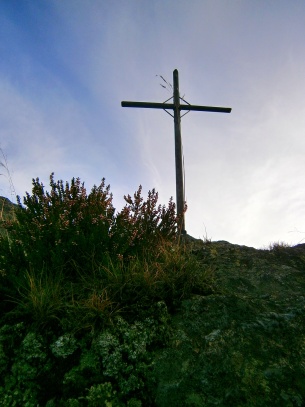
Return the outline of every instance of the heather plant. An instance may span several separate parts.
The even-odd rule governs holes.
[[[104,178],[98,187],[94,186],[88,195],[79,178],[71,180],[71,184],[60,181],[54,182],[54,174],[50,175],[51,192],[46,191],[43,185],[38,178],[33,180],[32,194],[26,193],[22,204],[19,196],[18,201],[19,210],[16,212],[17,222],[3,222],[9,234],[9,239],[0,243],[6,253],[2,260],[2,270],[17,273],[29,268],[40,269],[47,267],[54,269],[64,266],[66,274],[73,273],[73,263],[85,269],[92,258],[97,262],[107,264],[110,255],[112,260],[128,260],[131,256],[142,255],[144,248],[150,247],[151,252],[159,243],[161,238],[172,239],[176,236],[178,219],[175,213],[175,204],[170,200],[167,208],[161,205],[157,206],[158,194],[153,190],[148,193],[148,198],[145,202],[141,194],[141,185],[134,195],[134,199],[129,195],[124,197],[127,205],[116,215],[109,186],[105,186]]]
[[[159,205],[157,207],[158,194],[154,189],[148,192],[148,198],[145,202],[141,195],[142,187],[140,186],[133,198],[129,195],[123,197],[127,204],[117,216],[114,224],[112,230],[113,235],[115,235],[115,247],[121,255],[127,256],[139,255],[143,254],[143,249],[149,248],[150,252],[154,252],[154,247],[159,247],[161,239],[172,240],[177,236],[178,226],[178,219],[175,213],[175,205],[171,197],[167,207]],[[147,249],[144,254],[147,256]]]
[[[54,269],[65,265],[66,272],[72,259],[80,264],[86,261],[86,255],[94,250],[98,254],[107,252],[109,242],[108,237],[110,225],[113,219],[114,209],[112,205],[112,197],[103,179],[99,187],[94,186],[91,192],[87,195],[85,187],[78,178],[71,181],[71,185],[62,181],[55,182],[53,173],[50,177],[51,192],[45,192],[43,184],[37,179],[33,181],[32,196],[27,192],[23,201],[25,208],[21,203],[20,197],[17,198],[19,209],[16,213],[17,222],[5,222],[10,238],[8,244],[9,251],[6,257],[8,266],[16,272],[29,268],[40,269],[47,267]]]
[[[60,283],[70,285],[70,294],[87,308],[90,303],[97,311],[108,302],[100,301],[100,296],[110,292],[115,293],[117,302],[118,283],[124,287],[126,277],[130,284],[130,271],[137,262],[149,262],[157,257],[164,242],[173,244],[177,235],[179,220],[175,212],[175,205],[171,198],[167,207],[157,204],[158,196],[155,190],[149,191],[146,201],[141,195],[141,185],[133,197],[129,195],[125,196],[126,206],[116,214],[112,202],[112,195],[103,178],[100,186],[94,186],[89,194],[79,178],[72,178],[71,183],[54,180],[54,174],[50,175],[50,191],[46,191],[44,186],[37,178],[32,180],[33,185],[32,194],[26,193],[22,203],[18,196],[18,206],[15,212],[16,220],[3,221],[2,225],[8,233],[0,238],[0,268],[5,287],[3,295],[18,298],[19,304],[25,304],[25,309],[31,309],[36,316],[49,315],[52,308],[60,309],[62,304],[57,300],[60,296],[54,291],[58,285],[57,275],[65,275]],[[85,281],[92,281],[92,276],[96,275],[96,268],[99,272],[99,292],[92,285],[86,292],[87,298],[83,295],[82,288],[77,292],[78,287]],[[6,309],[11,309],[12,305],[6,304]],[[47,274],[49,282],[43,282]],[[38,312],[37,307],[39,303],[42,309]]]

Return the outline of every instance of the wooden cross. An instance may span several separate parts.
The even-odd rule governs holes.
[[[175,143],[175,154],[176,176],[176,195],[177,215],[180,216],[180,224],[179,226],[181,234],[186,234],[185,228],[184,209],[185,202],[182,156],[181,127],[181,119],[180,112],[181,110],[192,111],[204,111],[211,112],[230,113],[232,108],[201,106],[188,104],[184,99],[180,97],[179,90],[179,84],[178,71],[176,68],[173,72],[173,97],[162,103],[138,102],[122,101],[120,106],[125,107],[150,108],[167,110],[172,109],[174,113],[173,118],[174,116]],[[180,104],[180,99],[187,103],[185,104]],[[173,103],[165,103],[172,99],[173,99]]]

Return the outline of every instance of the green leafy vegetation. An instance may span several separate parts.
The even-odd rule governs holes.
[[[17,405],[116,405],[152,405],[156,383],[151,375],[153,350],[166,344],[170,335],[169,314],[183,298],[188,298],[194,289],[203,293],[210,290],[208,278],[202,280],[197,260],[178,244],[178,220],[172,200],[165,206],[158,205],[158,193],[149,190],[147,201],[141,195],[141,186],[133,196],[125,196],[126,206],[116,214],[109,187],[103,179],[99,186],[94,186],[89,194],[79,179],[72,179],[71,183],[55,182],[51,173],[49,192],[38,179],[33,179],[32,193],[25,196],[14,209],[14,216],[1,218],[1,226],[5,231],[0,240],[1,298],[1,321],[0,340],[2,356],[2,369],[0,383],[0,398],[4,406]]]
[[[202,241],[179,236],[179,223],[172,200],[165,206],[158,205],[158,195],[153,189],[144,200],[140,186],[133,196],[125,196],[126,205],[120,212],[115,212],[109,187],[104,180],[88,193],[78,178],[68,183],[56,182],[52,173],[48,192],[38,179],[33,180],[32,192],[2,214],[0,246],[0,404],[4,406],[52,407],[63,406],[159,406],[241,406],[305,406],[305,250],[304,245],[293,247],[281,243],[270,245],[269,250],[258,250],[225,242]]]

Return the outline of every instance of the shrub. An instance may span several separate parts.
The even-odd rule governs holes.
[[[99,301],[100,294],[107,295],[105,289],[111,283],[113,292],[118,290],[113,284],[113,276],[118,277],[116,281],[121,284],[126,275],[130,262],[141,261],[149,262],[157,257],[163,242],[175,242],[179,220],[175,213],[175,205],[171,198],[167,207],[156,204],[159,196],[153,188],[145,201],[141,195],[142,187],[132,196],[124,196],[126,202],[125,207],[116,214],[112,202],[112,194],[104,179],[87,194],[86,188],[79,178],[73,178],[70,184],[61,180],[56,182],[52,173],[50,177],[50,191],[46,191],[44,186],[37,178],[32,180],[32,194],[26,193],[22,206],[20,197],[17,197],[18,205],[15,212],[16,220],[2,220],[1,224],[8,232],[0,236],[0,275],[1,283],[0,296],[2,300],[13,297],[20,304],[41,320],[43,316],[57,317],[67,296],[60,294],[61,288],[69,286],[68,292],[73,296],[76,285],[90,280],[97,284],[96,279],[92,279],[96,269],[103,271],[98,276],[100,283],[100,293],[91,285],[84,296],[80,287],[80,298],[73,297],[87,307],[91,302],[99,309],[105,305],[107,301]],[[1,313],[6,314],[14,307],[6,302],[1,304]],[[111,269],[116,271],[110,279]]]
[[[6,222],[5,226],[9,233],[9,239],[6,245],[9,249],[9,255],[5,256],[7,261],[6,268],[10,267],[10,271],[19,272],[30,267],[42,270],[43,267],[49,267],[53,269],[68,265],[71,258],[78,262],[84,262],[84,257],[89,252],[95,249],[97,253],[105,253],[108,249],[109,240],[107,239],[114,212],[112,204],[112,197],[109,191],[109,186],[105,188],[104,179],[99,187],[94,186],[91,192],[88,196],[85,188],[78,178],[71,181],[71,185],[62,181],[55,182],[52,173],[50,179],[51,192],[45,192],[43,184],[37,179],[33,181],[32,196],[28,192],[23,200],[25,207],[21,205],[20,197],[17,198],[19,210],[16,212],[17,222]]]
[[[45,192],[45,188],[38,178],[33,180],[32,194],[27,193],[23,201],[25,208],[21,203],[20,197],[18,197],[18,208],[16,212],[17,222],[9,221],[3,223],[9,234],[8,238],[1,238],[1,269],[6,273],[18,273],[22,272],[30,267],[41,270],[46,267],[54,270],[64,266],[66,274],[73,273],[73,264],[86,269],[93,257],[96,262],[108,264],[110,256],[112,260],[127,260],[132,256],[143,254],[143,249],[149,247],[151,251],[159,244],[160,238],[173,240],[177,232],[178,219],[175,213],[175,205],[171,198],[167,208],[161,205],[157,206],[158,195],[155,190],[149,191],[147,200],[142,199],[140,186],[133,199],[130,195],[124,197],[127,205],[116,215],[109,186],[105,186],[105,178],[98,187],[94,186],[89,194],[79,178],[71,180],[71,184],[60,181],[54,182],[54,174],[50,175],[51,192]]]

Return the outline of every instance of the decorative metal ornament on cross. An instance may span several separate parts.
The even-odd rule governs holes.
[[[201,111],[225,113],[230,113],[232,108],[219,107],[201,106],[188,104],[184,99],[180,97],[179,90],[179,82],[178,71],[176,68],[173,72],[173,96],[163,103],[140,102],[122,101],[120,106],[125,107],[150,108],[169,110],[173,110],[174,114],[173,116],[168,112],[174,119],[175,141],[175,154],[176,176],[176,195],[177,215],[181,215],[179,227],[182,235],[186,234],[185,226],[184,207],[185,202],[184,189],[183,164],[182,157],[181,124],[181,118],[180,111],[184,110],[189,111]],[[185,104],[180,104],[180,99],[187,103]],[[173,99],[173,103],[165,103],[172,99]]]

